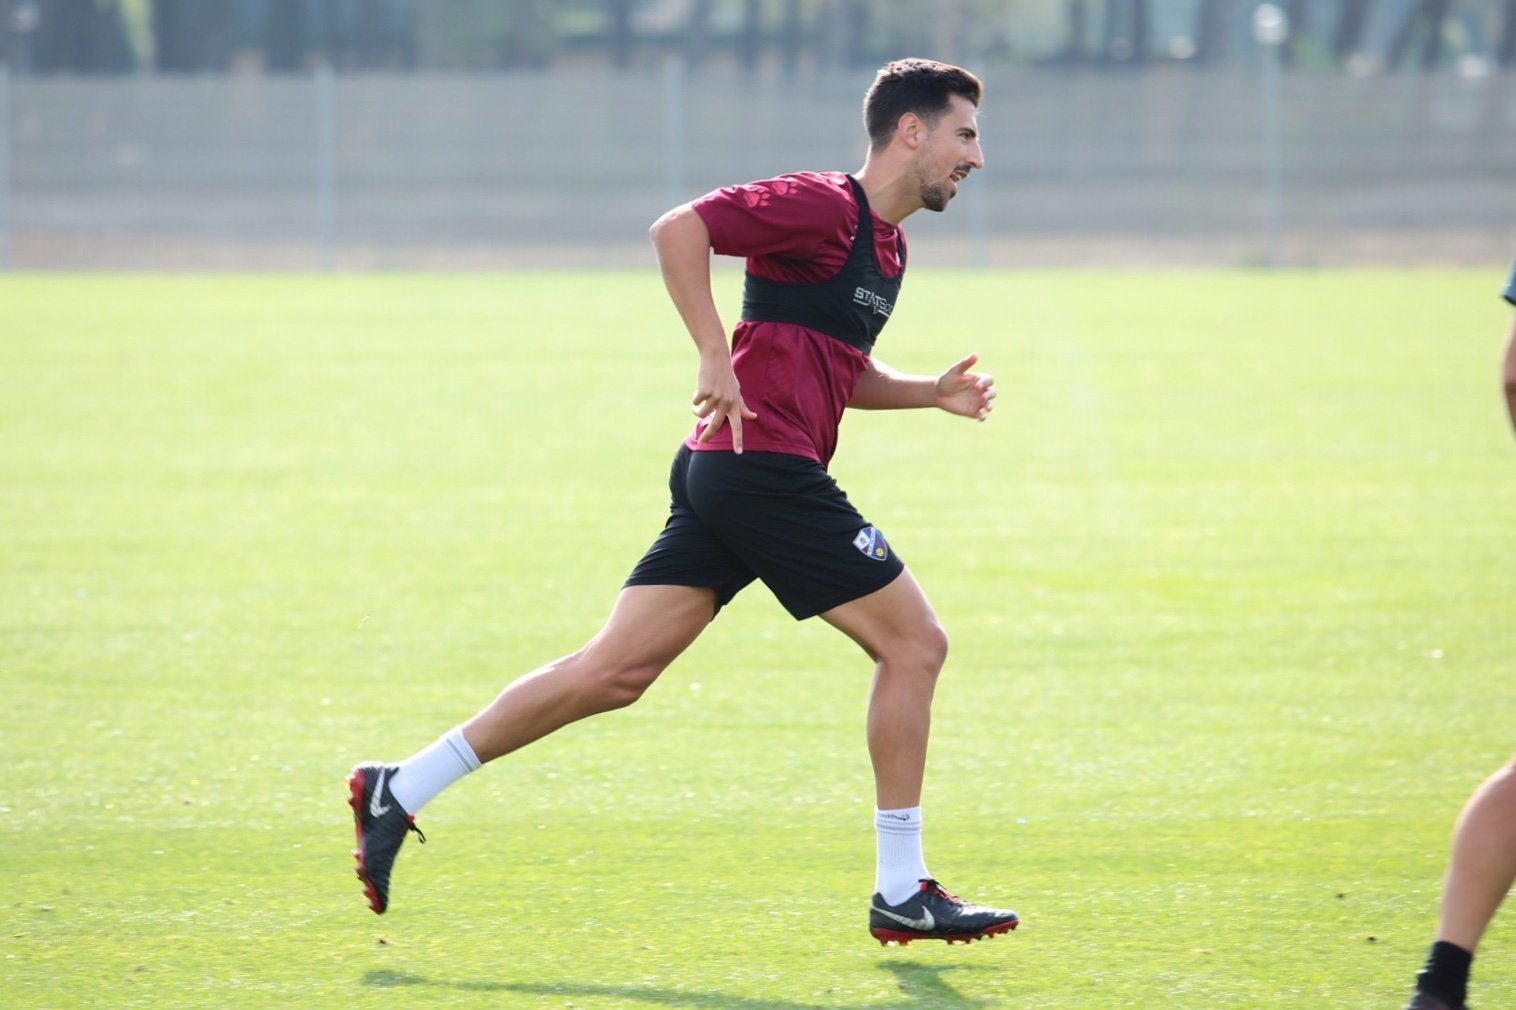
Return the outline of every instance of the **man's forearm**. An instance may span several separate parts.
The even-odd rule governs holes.
[[[857,409],[901,409],[937,406],[937,377],[906,374],[895,370],[875,358],[861,376],[848,406]]]

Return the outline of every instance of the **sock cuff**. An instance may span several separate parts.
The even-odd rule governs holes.
[[[916,807],[885,810],[876,808],[875,817],[875,827],[881,832],[893,834],[919,834],[922,829],[922,820],[921,807]]]
[[[1429,963],[1434,962],[1460,972],[1467,973],[1471,968],[1474,957],[1474,953],[1448,941],[1438,940],[1432,946],[1429,953]]]
[[[1472,952],[1449,942],[1439,940],[1433,944],[1429,952],[1427,963],[1417,975],[1417,990],[1437,997],[1451,1006],[1461,1006],[1465,1003],[1469,976],[1473,957]]]
[[[483,765],[463,734],[461,726],[455,728],[445,735],[443,739],[453,753],[464,767],[469,771],[478,771]]]

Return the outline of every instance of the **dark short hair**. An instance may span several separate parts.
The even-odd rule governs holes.
[[[893,61],[880,68],[865,96],[863,108],[864,122],[872,147],[877,149],[888,143],[901,117],[908,112],[915,113],[930,122],[946,110],[953,95],[959,95],[978,107],[982,93],[982,83],[975,75],[959,67],[927,59],[908,58]]]

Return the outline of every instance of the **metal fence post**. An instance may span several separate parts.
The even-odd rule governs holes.
[[[1268,266],[1277,268],[1281,262],[1281,240],[1283,207],[1281,103],[1281,47],[1287,39],[1290,30],[1287,16],[1281,8],[1271,3],[1264,3],[1255,9],[1252,24],[1253,34],[1263,51],[1263,125],[1265,152],[1267,247]]]
[[[335,265],[335,203],[336,199],[335,154],[334,75],[329,65],[322,63],[314,70],[316,221],[321,266],[323,270],[333,270]]]
[[[682,61],[676,57],[670,57],[664,62],[665,148],[665,169],[668,207],[673,207],[686,201],[684,152],[685,148],[685,73]]]
[[[10,114],[10,72],[7,64],[0,60],[0,271],[8,271],[12,264],[12,236],[10,142],[11,133]]]

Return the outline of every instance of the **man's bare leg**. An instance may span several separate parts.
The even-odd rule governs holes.
[[[1418,977],[1417,992],[1410,1006],[1432,1006],[1428,996],[1453,1009],[1461,1006],[1466,996],[1473,956],[1484,933],[1516,879],[1516,758],[1485,781],[1472,795],[1462,811],[1454,832],[1452,850],[1443,886],[1437,938]]]
[[[629,705],[638,700],[669,664],[689,646],[712,620],[715,610],[715,592],[691,586],[630,586],[623,589],[605,625],[583,648],[527,674],[507,686],[492,703],[463,725],[463,734],[482,763],[496,759],[580,719]]]
[[[870,931],[880,942],[906,944],[917,939],[940,939],[952,942],[967,942],[1014,929],[1019,921],[1015,912],[967,904],[950,894],[932,879],[922,858],[920,805],[930,727],[930,713],[936,682],[947,655],[947,638],[919,585],[908,570],[883,589],[822,614],[823,618],[857,642],[876,664],[867,717],[868,746],[875,777],[877,850],[876,891],[870,910]]]
[[[623,588],[605,625],[583,648],[515,680],[473,718],[397,766],[362,763],[348,776],[349,800],[355,819],[357,873],[374,912],[382,914],[388,906],[390,870],[407,832],[415,831],[414,814],[437,793],[484,763],[514,751],[582,718],[628,705],[637,700],[669,664],[693,642],[714,617],[716,600],[713,590],[680,586],[635,586]]]
[[[947,638],[918,583],[907,569],[885,588],[822,614],[822,618],[852,638],[876,664],[867,717],[867,740],[875,778],[876,804],[881,810],[920,806],[935,684],[948,652]]]
[[[1492,918],[1516,879],[1516,760],[1487,779],[1473,794],[1461,814],[1455,830],[1451,857],[1444,885],[1438,937],[1473,953]]]

